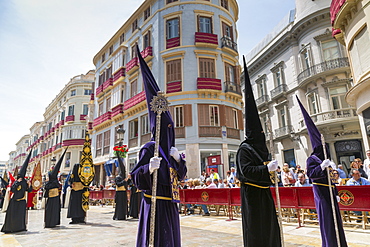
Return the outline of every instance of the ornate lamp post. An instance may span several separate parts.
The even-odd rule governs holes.
[[[125,129],[123,129],[123,125],[119,125],[119,127],[116,131],[117,140],[119,141],[119,144],[117,145],[122,146],[123,144],[124,137],[125,131]]]

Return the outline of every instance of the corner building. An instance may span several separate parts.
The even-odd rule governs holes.
[[[364,152],[364,143],[362,139],[359,121],[356,109],[348,104],[345,99],[347,91],[352,89],[351,70],[347,52],[343,47],[332,35],[332,29],[330,21],[330,1],[296,0],[296,8],[288,13],[270,34],[257,45],[247,56],[249,72],[255,93],[256,102],[267,137],[268,147],[271,135],[268,130],[267,125],[270,119],[272,124],[272,137],[274,145],[274,152],[281,165],[284,161],[292,166],[300,165],[305,168],[307,157],[313,152],[301,111],[296,99],[297,95],[329,145],[332,159],[338,164],[343,164],[343,168],[350,168],[350,163],[356,158],[363,158]]]
[[[331,3],[331,18],[333,29],[334,29],[333,34],[338,41],[343,45],[348,54],[352,72],[353,86],[346,95],[346,100],[351,106],[355,107],[358,115],[361,128],[362,139],[364,143],[365,150],[370,149],[369,141],[370,131],[370,54],[370,50],[368,49],[370,42],[370,37],[368,25],[370,25],[370,1],[368,0],[364,1],[334,0]]]
[[[101,167],[96,167],[97,183],[104,184],[107,174],[104,168],[114,161],[113,148],[119,141],[116,137],[116,130],[121,124],[125,132],[123,143],[130,147],[126,163],[129,172],[136,165],[139,148],[152,138],[148,120],[146,101],[135,47],[138,43],[141,54],[148,64],[159,86],[165,93],[170,103],[170,110],[174,120],[176,137],[176,147],[187,156],[188,177],[199,177],[201,171],[212,165],[218,169],[220,174],[225,174],[228,169],[235,164],[235,155],[243,135],[242,97],[240,85],[240,68],[238,60],[236,22],[238,18],[238,6],[236,0],[198,0],[194,1],[156,0],[146,0],[123,25],[95,56],[93,61],[96,67],[94,118],[90,125],[93,135],[93,148],[94,164]]]

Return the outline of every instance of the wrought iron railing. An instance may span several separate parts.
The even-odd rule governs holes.
[[[289,125],[276,129],[275,130],[275,138],[283,137],[284,136],[288,135],[294,131],[293,126]]]
[[[226,36],[225,36],[221,38],[221,48],[226,47],[231,49],[237,52],[238,51],[237,48],[237,43],[232,41],[230,37]]]
[[[278,86],[277,87],[270,91],[271,95],[271,97],[272,99],[287,91],[288,89],[287,85],[286,84],[282,84]]]
[[[256,105],[259,106],[263,104],[268,102],[269,100],[269,96],[267,95],[262,95],[262,96],[256,99],[255,102],[256,100]]]
[[[241,95],[241,86],[238,84],[234,82],[226,81],[224,82],[225,88],[225,92],[230,92],[235,93]]]
[[[299,74],[297,78],[298,84],[299,84],[307,78],[323,72],[339,68],[348,67],[349,67],[349,62],[347,57],[341,57],[343,58],[339,58],[323,62],[324,63],[317,64],[303,71]]]
[[[313,122],[320,122],[338,119],[341,119],[351,117],[357,117],[356,108],[343,108],[341,109],[333,110],[319,113],[317,114],[310,115]],[[305,126],[305,124],[303,120],[299,123],[300,128],[304,128]]]

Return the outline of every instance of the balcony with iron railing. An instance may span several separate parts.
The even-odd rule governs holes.
[[[231,37],[225,36],[221,38],[221,48],[228,48],[237,53],[238,52],[237,47],[237,43],[231,40],[233,39],[229,38]]]
[[[286,84],[282,84],[278,86],[277,87],[270,91],[271,95],[271,100],[272,100],[283,95],[284,95],[284,94],[288,89],[287,85]]]
[[[124,102],[124,110],[126,110],[138,104],[146,99],[145,91],[142,91]]]
[[[199,137],[222,137],[222,130],[221,126],[199,126]]]
[[[113,83],[117,83],[123,81],[125,77],[126,69],[127,68],[123,67],[119,69],[113,74]]]
[[[113,77],[111,77],[107,79],[103,84],[103,91],[107,90],[105,89],[110,89],[113,85]]]
[[[153,48],[150,46],[147,47],[140,53],[142,56],[146,61],[151,59],[153,56]]]
[[[234,83],[236,82],[225,81],[224,83],[225,89],[225,93],[229,92],[241,95],[242,94],[241,92],[241,88],[240,84]]]
[[[293,126],[291,125],[285,125],[287,126],[281,127],[279,128],[274,130],[275,132],[275,137],[276,139],[285,137],[286,136],[291,134],[294,130]]]
[[[66,116],[65,122],[70,122],[75,121],[75,115],[69,115],[71,116]]]
[[[139,62],[138,57],[135,57],[129,61],[126,65],[126,73],[129,74],[130,74],[134,71],[139,67]]]
[[[323,62],[324,63],[317,64],[303,71],[299,74],[297,78],[298,84],[299,84],[303,83],[306,79],[324,72],[342,68],[349,67],[349,61],[347,57],[341,57],[343,58],[339,58]]]
[[[342,120],[340,121],[347,120],[352,120],[356,119],[358,121],[357,117],[356,108],[343,108],[341,109],[337,109],[310,115],[310,116],[314,123],[319,124],[323,123],[338,122],[335,120]],[[305,123],[302,119],[299,123],[299,127],[302,128],[300,129],[305,128]]]
[[[129,141],[128,146],[132,148],[133,147],[137,147],[138,145],[138,137],[136,137],[129,139]]]
[[[269,96],[267,95],[262,95],[262,96],[258,98],[255,100],[256,102],[257,107],[261,107],[267,104],[269,100]]]

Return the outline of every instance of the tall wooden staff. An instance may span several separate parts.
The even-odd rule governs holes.
[[[280,231],[281,242],[281,246],[284,247],[284,236],[283,231],[282,222],[281,205],[279,192],[278,179],[277,173],[278,172],[274,171],[275,181],[275,187],[276,197],[278,209],[278,220]],[[268,130],[270,134],[269,143],[270,141],[270,146],[271,160],[274,160],[275,158],[274,150],[273,137],[271,122],[271,121],[269,118],[268,125]]]
[[[337,245],[338,247],[342,245],[340,245],[339,231],[338,227],[337,218],[334,201],[333,194],[331,179],[330,174],[329,167],[326,167],[328,179],[328,183],[329,187],[330,195],[332,210],[334,222]],[[323,148],[324,156],[325,161],[327,158],[326,148],[325,141],[323,134],[321,134],[321,140]]]
[[[157,114],[156,117],[155,144],[154,157],[158,157],[159,155],[160,130],[161,116],[162,112],[167,111],[168,111],[168,106],[169,104],[167,98],[165,97],[163,92],[159,92],[156,94],[158,95],[153,97],[152,101],[150,103],[151,107],[151,111],[155,112]],[[155,225],[156,203],[157,180],[157,168],[153,173],[153,180],[152,191],[151,204],[150,225],[149,242],[149,246],[152,247],[154,246]]]

